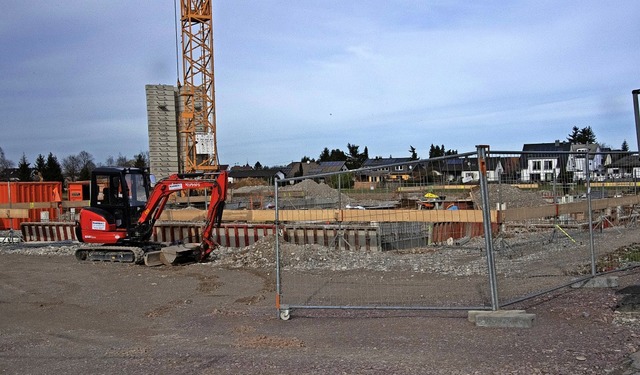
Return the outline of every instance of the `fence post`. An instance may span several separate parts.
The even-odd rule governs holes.
[[[489,283],[491,298],[491,307],[493,311],[498,310],[498,301],[497,284],[495,268],[495,264],[493,250],[492,229],[491,220],[491,209],[489,201],[487,178],[487,167],[486,159],[489,146],[485,145],[477,145],[478,160],[479,178],[480,189],[482,201],[483,221],[484,232],[487,260]]]
[[[281,281],[280,268],[281,262],[279,237],[279,208],[278,185],[278,179],[274,177],[274,189],[275,211],[275,217],[274,221],[275,227],[275,241],[276,283],[276,308],[279,315],[281,307],[280,305],[281,295]]]
[[[596,275],[596,259],[594,245],[593,224],[592,201],[591,193],[590,176],[591,172],[589,166],[589,150],[587,149],[585,156],[585,168],[584,166],[586,177],[586,196],[588,204],[588,213],[589,235],[589,239],[591,258],[591,275],[594,276]]]

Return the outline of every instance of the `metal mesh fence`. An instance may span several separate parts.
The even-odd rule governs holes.
[[[318,308],[387,309],[449,309],[470,310],[495,309],[572,283],[579,279],[632,264],[639,253],[633,244],[639,241],[636,228],[640,163],[637,154],[625,152],[602,152],[590,146],[579,147],[562,144],[543,151],[515,152],[490,152],[484,145],[475,152],[425,160],[405,160],[364,169],[278,180],[274,187],[275,225],[282,229],[275,245],[278,261],[276,266],[278,307],[288,315],[289,309]]]
[[[479,248],[462,246],[482,227],[481,213],[466,209],[472,206],[467,187],[438,175],[435,170],[463,171],[456,157],[433,159],[428,166],[418,160],[360,170],[277,181],[276,206],[277,226],[288,229],[294,223],[307,235],[306,245],[292,244],[291,235],[279,238],[279,295],[281,304],[293,308],[448,309],[485,309],[489,300],[488,285],[481,269],[486,269],[486,260]],[[309,233],[322,233],[323,239],[319,241]],[[358,232],[366,228],[366,238]],[[447,200],[445,193],[454,196]]]
[[[496,184],[490,184],[487,192],[492,206],[497,210],[499,224],[493,243],[498,290],[501,305],[506,305],[560,286],[572,284],[575,280],[623,267],[634,262],[634,255],[626,249],[638,241],[636,222],[638,198],[637,154],[625,152],[601,152],[596,145],[565,145],[566,151],[552,150],[523,153],[492,153],[493,160],[518,160],[518,173],[505,173]],[[619,258],[617,262],[611,263],[611,256]],[[555,148],[563,148],[562,143]]]

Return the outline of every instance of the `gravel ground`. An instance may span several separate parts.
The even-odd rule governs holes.
[[[640,347],[640,324],[636,310],[616,311],[624,296],[611,289],[563,289],[511,306],[537,315],[532,329],[479,328],[467,321],[465,311],[392,311],[296,310],[291,321],[279,321],[275,307],[274,236],[242,249],[221,248],[212,262],[174,267],[157,267],[104,263],[77,263],[72,255],[76,243],[36,244],[7,244],[0,246],[0,319],[0,371],[8,374],[115,373],[172,374],[266,373],[355,374],[635,374],[632,359]],[[393,275],[396,279],[415,280],[434,286],[425,293],[445,296],[459,281],[486,275],[481,238],[460,247],[437,247],[396,252],[338,252],[322,246],[296,246],[281,242],[284,275],[297,274],[301,289],[317,279],[354,278],[369,275]],[[497,267],[505,277],[517,278],[535,268],[536,276],[524,279],[528,285],[542,278],[539,273],[577,274],[583,257],[574,258],[586,245],[561,241],[532,246],[547,236],[532,232],[526,244],[497,254]],[[636,228],[612,231],[596,239],[602,253],[640,243]],[[621,288],[640,284],[640,273],[633,269],[617,273]]]

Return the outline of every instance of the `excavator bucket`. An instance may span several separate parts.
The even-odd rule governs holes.
[[[155,251],[146,253],[144,258],[145,260],[145,265],[150,266],[168,265],[169,266],[193,262],[197,261],[200,250],[200,244],[191,243],[193,244],[182,244],[164,247],[159,251]]]
[[[147,266],[159,266],[163,265],[162,261],[160,257],[161,253],[161,251],[152,251],[144,254],[144,264]]]

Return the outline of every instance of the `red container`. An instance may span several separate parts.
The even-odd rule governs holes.
[[[50,221],[56,221],[58,218],[58,205],[61,201],[62,189],[62,183],[58,182],[0,182],[0,204],[2,208],[21,208],[29,210],[29,218],[5,219],[0,219],[0,229],[12,229],[19,230],[21,222],[37,222],[42,221],[41,218]]]
[[[77,181],[73,182],[68,182],[68,201],[81,201],[90,199],[90,181]]]

